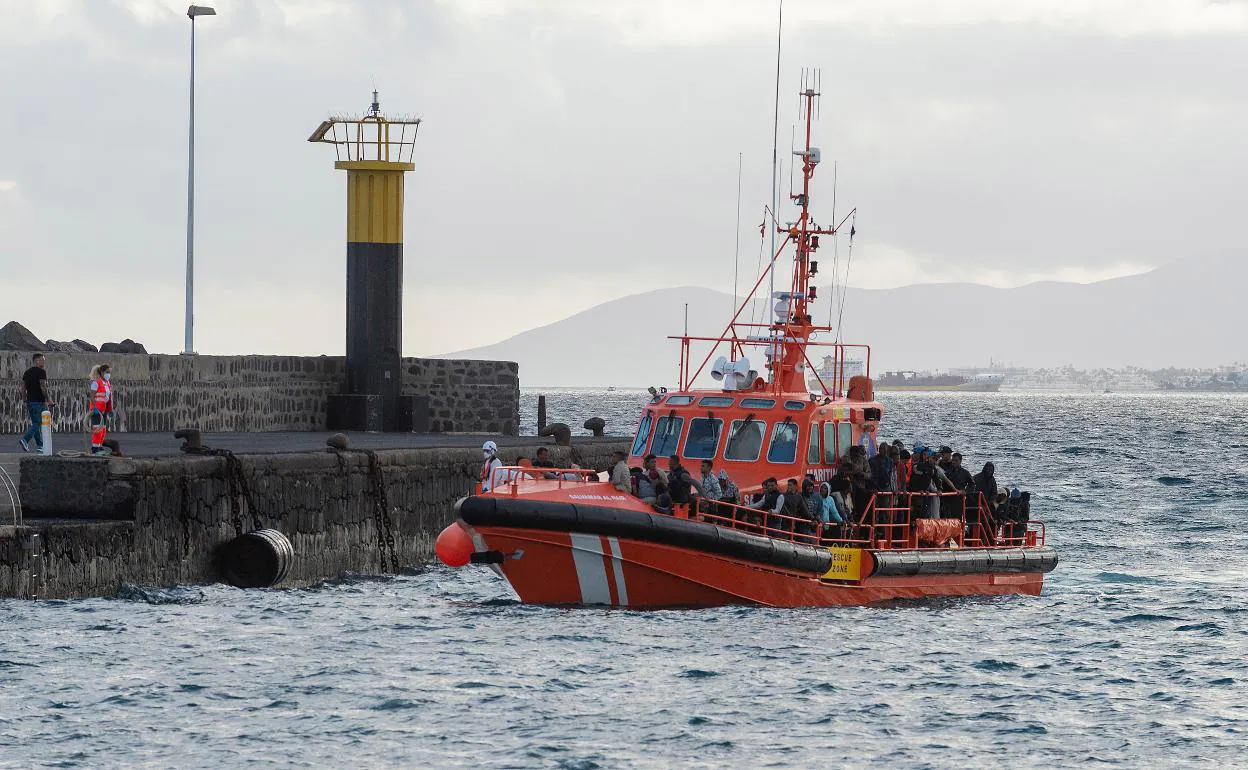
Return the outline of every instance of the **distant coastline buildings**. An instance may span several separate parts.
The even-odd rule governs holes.
[[[1162,391],[1205,392],[1248,392],[1248,364],[1236,363],[1229,365],[1204,369],[1186,368],[1145,369],[1140,367],[1106,368],[1083,370],[1072,367],[1036,368],[1006,366],[950,368],[949,373],[966,376],[990,372],[1002,374],[1001,390],[1047,390],[1093,392],[1139,392]]]

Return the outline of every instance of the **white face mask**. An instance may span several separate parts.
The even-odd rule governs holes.
[[[106,381],[111,379],[111,373],[105,373],[102,375],[104,380],[106,380]]]

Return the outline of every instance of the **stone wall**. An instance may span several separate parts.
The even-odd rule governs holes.
[[[109,459],[28,457],[22,460],[21,483],[28,525],[39,537],[0,529],[0,596],[54,598],[113,595],[124,584],[159,586],[215,581],[214,550],[236,536],[225,458],[180,456],[161,459]],[[309,584],[348,572],[389,572],[379,553],[376,484],[366,452],[326,452],[239,456],[261,525],[281,530],[294,544],[295,559],[285,585]],[[471,491],[481,463],[480,452],[468,449],[378,450],[376,466],[390,507],[400,565],[422,565],[432,557],[434,538],[453,517],[453,502]],[[585,467],[606,469],[611,451],[626,448],[626,442],[597,442],[576,448],[576,460]],[[536,451],[532,446],[503,449],[504,462]],[[572,460],[569,448],[551,447],[554,460],[561,465]],[[252,512],[240,496],[243,530],[253,528]]]
[[[345,359],[336,357],[124,355],[46,353],[50,394],[59,402],[55,420],[58,432],[84,432],[88,404],[87,377],[92,365],[105,361],[111,364],[116,391],[117,429],[124,431],[170,431],[184,427],[197,427],[205,431],[279,431],[324,430],[328,395],[342,391],[345,380]],[[430,427],[433,432],[480,432],[516,435],[519,421],[519,367],[512,362],[423,359],[404,359],[404,392],[430,396]],[[30,364],[30,353],[0,351],[0,433],[21,433],[28,423],[20,396],[20,376]]]

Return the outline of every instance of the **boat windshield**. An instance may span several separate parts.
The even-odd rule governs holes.
[[[848,423],[824,422],[824,440],[825,464],[833,464],[847,452],[852,442],[852,425]]]
[[[676,453],[679,439],[685,418],[668,415],[659,418],[656,425],[654,441],[650,452],[659,457],[669,457]]]
[[[821,456],[820,445],[820,430],[818,422],[810,424],[810,430],[807,460],[808,463],[814,465],[820,463]]]
[[[724,460],[753,462],[758,459],[761,449],[766,422],[759,420],[746,419],[732,421],[730,434],[725,447],[724,454]]]
[[[790,419],[775,424],[767,457],[768,462],[777,463],[793,463],[796,458],[798,434],[798,425]]]
[[[645,451],[653,416],[650,412],[646,412],[641,421],[634,441],[630,450],[630,454],[634,456],[642,455]]]
[[[723,420],[716,418],[691,418],[689,429],[685,442],[683,456],[689,459],[712,459],[716,456],[719,440],[723,425]]]

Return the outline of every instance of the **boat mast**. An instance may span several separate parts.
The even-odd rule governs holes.
[[[772,348],[777,351],[772,363],[773,389],[777,392],[805,391],[806,346],[813,332],[817,330],[810,314],[810,305],[816,298],[816,290],[811,284],[811,254],[819,247],[819,235],[835,235],[836,227],[821,227],[811,219],[809,211],[812,178],[821,158],[819,149],[812,146],[812,128],[820,94],[820,70],[803,70],[800,104],[805,124],[804,148],[794,151],[795,162],[801,161],[802,179],[800,192],[790,195],[791,199],[800,209],[798,220],[781,228],[778,224],[776,230],[794,243],[795,248],[793,277],[790,290],[775,298],[786,300],[788,311],[771,325],[772,336],[778,337],[779,343]]]
[[[770,303],[775,301],[775,270],[774,259],[776,252],[776,233],[779,226],[778,213],[779,192],[777,178],[778,156],[778,122],[781,54],[783,21],[783,0],[778,1],[777,45],[773,110],[773,156],[770,197],[773,226],[770,241],[770,250],[773,260],[769,265],[768,299],[764,302],[764,317],[770,310]],[[773,368],[770,378],[773,385],[777,382],[776,373]]]

